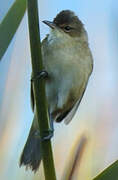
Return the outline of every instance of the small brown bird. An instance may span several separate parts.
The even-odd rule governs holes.
[[[63,119],[67,125],[73,117],[80,103],[84,93],[90,76],[93,68],[93,60],[90,49],[89,50],[88,39],[87,34],[82,23],[76,15],[72,11],[68,10],[63,10],[54,18],[53,22],[47,21],[42,21],[46,24],[51,28],[50,32],[42,42],[42,53],[44,70],[48,72],[48,76],[46,79],[46,92],[47,100],[49,107],[49,116],[51,121],[61,122]],[[38,169],[42,157],[40,149],[40,138],[37,137],[38,131],[38,125],[35,113],[35,104],[33,94],[33,86],[31,83],[31,92],[32,106],[34,113],[34,118],[32,126],[26,143],[20,159],[20,165],[24,165],[30,168],[35,171]]]

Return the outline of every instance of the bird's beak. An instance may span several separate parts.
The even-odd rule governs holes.
[[[45,20],[43,21],[42,22],[47,25],[51,28],[54,29],[56,27],[55,23],[50,21]]]

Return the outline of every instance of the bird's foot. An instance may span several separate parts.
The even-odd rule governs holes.
[[[35,81],[35,80],[43,78],[47,78],[48,76],[48,72],[44,70],[43,70],[38,73],[37,74],[37,75],[31,77],[31,82]]]
[[[42,138],[42,141],[49,140],[53,137],[54,131],[50,129],[51,130],[44,131],[44,134]]]
[[[39,131],[36,131],[35,136],[38,138],[42,141],[50,140],[53,136],[54,130],[49,129],[49,130],[44,131],[42,134],[42,136]]]

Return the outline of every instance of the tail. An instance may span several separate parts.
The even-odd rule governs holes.
[[[34,126],[34,122],[33,120],[33,124],[30,131],[27,141],[24,147],[23,151],[21,155],[20,162],[20,166],[24,165],[24,167],[25,165],[27,169],[28,167],[32,169],[32,171],[36,172],[40,164],[42,157],[41,148],[41,144],[40,144],[41,142],[39,137],[38,136],[38,131],[36,127],[38,126]]]

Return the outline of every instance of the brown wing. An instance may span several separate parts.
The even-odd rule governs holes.
[[[86,86],[85,86],[81,96],[70,110],[70,112],[69,110],[64,118],[64,123],[67,124],[69,123],[75,114],[75,113],[77,110],[80,104],[85,92],[86,89],[87,83]]]

